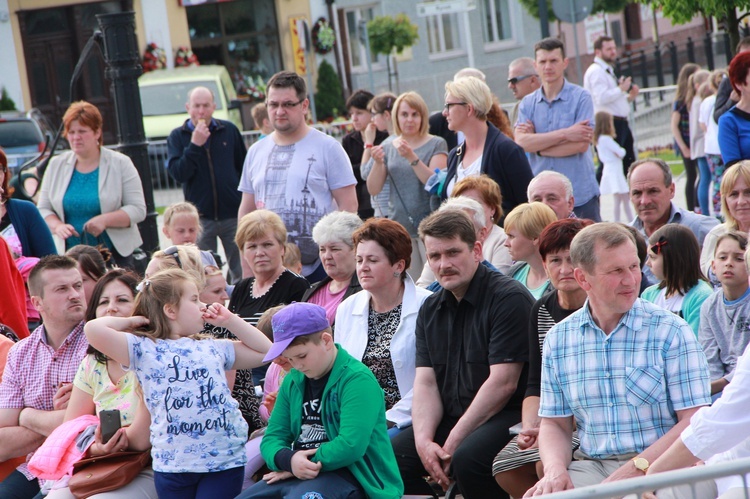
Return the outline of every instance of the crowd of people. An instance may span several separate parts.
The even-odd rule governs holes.
[[[174,244],[153,254],[142,276],[135,273],[134,251],[141,243],[137,225],[145,216],[145,201],[137,172],[128,157],[101,146],[102,119],[95,105],[72,103],[62,121],[72,149],[53,160],[43,180],[38,205],[11,198],[7,160],[0,150],[0,267],[5,291],[0,310],[0,443],[0,498],[81,497],[81,460],[144,459],[119,480],[96,482],[97,498],[243,497],[398,497],[404,496],[525,497],[746,456],[749,406],[743,385],[750,370],[750,252],[750,124],[750,39],[743,40],[725,75],[687,64],[680,73],[671,124],[686,172],[686,210],[674,203],[675,186],[670,165],[658,158],[637,159],[628,116],[639,87],[613,71],[618,52],[613,38],[600,37],[594,45],[596,57],[579,87],[563,77],[568,63],[562,42],[549,37],[534,45],[534,57],[511,62],[507,84],[519,102],[507,116],[478,69],[464,68],[445,84],[444,110],[431,115],[418,92],[374,95],[359,89],[345,103],[354,129],[340,142],[309,126],[306,80],[292,72],[279,72],[268,81],[267,101],[253,113],[264,136],[247,151],[236,126],[213,117],[215,102],[209,89],[196,86],[187,96],[188,119],[169,135],[167,171],[183,186],[185,200],[164,211],[163,234]],[[742,481],[724,479],[697,484],[694,497],[728,499],[744,494]],[[600,195],[615,198],[615,221],[601,221]],[[656,497],[687,497],[685,488],[653,491]],[[217,255],[217,238],[221,240],[227,265]]]

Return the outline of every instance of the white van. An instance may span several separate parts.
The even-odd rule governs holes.
[[[215,118],[233,122],[241,131],[243,128],[240,111],[240,106],[235,89],[228,72],[224,66],[206,65],[152,71],[144,74],[138,80],[141,98],[145,135],[150,140],[165,140],[172,130],[182,125],[189,117],[186,110],[187,94],[193,87],[202,86],[209,88],[214,94],[216,105]]]

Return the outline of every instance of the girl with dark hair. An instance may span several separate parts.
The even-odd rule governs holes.
[[[75,245],[66,252],[66,255],[76,260],[78,269],[82,277],[84,292],[87,304],[91,302],[93,291],[98,281],[104,276],[107,271],[107,262],[109,262],[111,257],[111,252],[104,246]]]
[[[647,264],[660,282],[644,290],[641,297],[646,300],[675,313],[686,320],[697,336],[699,330],[701,305],[714,292],[700,268],[700,249],[696,237],[687,226],[676,224],[667,224],[656,231],[650,236]]]

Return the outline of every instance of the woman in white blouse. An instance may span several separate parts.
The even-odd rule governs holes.
[[[336,315],[336,340],[351,355],[360,360],[372,370],[384,391],[386,403],[386,417],[392,430],[391,435],[411,425],[411,410],[412,392],[416,370],[416,357],[415,330],[417,314],[423,302],[431,292],[416,287],[406,271],[410,264],[411,252],[411,239],[407,231],[397,222],[382,218],[369,219],[352,235],[356,249],[357,275],[363,290],[347,299],[338,307]]]

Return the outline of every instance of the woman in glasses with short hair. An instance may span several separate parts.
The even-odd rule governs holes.
[[[465,140],[450,152],[448,159],[447,174],[440,196],[443,200],[451,195],[454,185],[463,178],[484,173],[491,177],[500,187],[503,201],[502,206],[504,213],[508,213],[518,205],[527,201],[527,187],[533,176],[524,150],[492,123],[490,114],[494,112],[493,97],[487,84],[478,78],[470,76],[445,83],[445,103],[443,114],[446,118],[450,130],[463,133]]]
[[[699,332],[702,303],[714,292],[700,268],[700,249],[696,236],[687,226],[676,224],[667,224],[653,233],[649,239],[648,259],[646,263],[654,275],[660,282],[643,291],[641,298],[651,302],[682,317],[691,327],[697,336]]]

